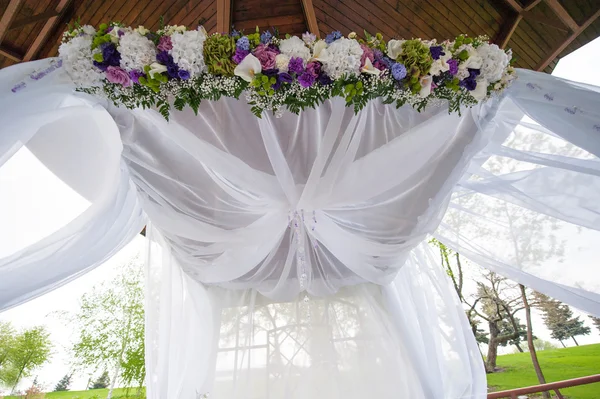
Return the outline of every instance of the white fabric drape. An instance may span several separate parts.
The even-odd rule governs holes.
[[[146,213],[153,224],[148,259],[147,332],[148,398],[193,398],[208,392],[215,398],[352,397],[483,398],[486,392],[483,368],[469,326],[444,273],[422,243],[429,233],[483,266],[589,312],[600,314],[600,275],[592,261],[599,228],[600,90],[533,72],[518,71],[520,77],[505,95],[457,115],[448,115],[446,107],[430,107],[421,113],[372,101],[357,116],[338,98],[297,116],[286,113],[282,118],[252,116],[244,100],[225,99],[202,103],[198,117],[189,110],[174,113],[168,123],[154,110],[124,110],[87,95],[73,93],[73,86],[59,68],[38,82],[26,78],[35,68],[46,68],[50,60],[0,70],[1,109],[0,166],[25,144],[50,170],[92,203],[78,218],[45,239],[0,261],[0,308],[9,307],[54,288],[99,264],[140,231]],[[13,93],[12,89],[20,80],[28,83]]]

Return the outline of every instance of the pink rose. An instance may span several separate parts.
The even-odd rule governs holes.
[[[171,37],[169,36],[162,36],[159,41],[157,48],[160,51],[168,51],[172,49],[172,44]]]
[[[316,78],[320,74],[321,70],[321,64],[318,62],[316,62],[312,61],[314,62],[309,62],[306,66],[306,71],[308,72]]]
[[[276,68],[276,64],[275,59],[279,52],[278,50],[270,46],[263,44],[259,44],[254,51],[255,56],[260,62],[263,70]]]
[[[108,66],[106,72],[106,77],[109,82],[113,83],[120,84],[125,87],[131,86],[131,80],[128,73],[120,67]]]
[[[361,43],[361,47],[363,51],[363,53],[361,57],[361,68],[364,67],[367,57],[373,64],[374,60],[374,54],[372,49],[367,46]]]

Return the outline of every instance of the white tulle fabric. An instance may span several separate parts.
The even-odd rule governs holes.
[[[155,110],[122,110],[90,97],[76,93],[60,69],[49,80],[33,82],[17,93],[10,93],[11,84],[31,72],[31,63],[1,71],[2,98],[2,126],[9,126],[8,134],[0,136],[0,161],[6,161],[21,145],[27,145],[47,167],[92,203],[82,216],[52,236],[0,262],[1,305],[6,308],[52,288],[97,265],[136,233],[145,219],[140,206],[154,225],[149,231],[147,318],[147,389],[149,398],[195,398],[210,393],[211,398],[361,398],[368,395],[383,398],[485,398],[486,392],[482,362],[464,315],[444,273],[423,242],[431,234],[481,265],[591,313],[600,314],[600,276],[593,262],[599,226],[600,90],[520,69],[519,78],[504,97],[451,116],[443,105],[418,112],[373,101],[356,116],[339,98],[296,116],[254,118],[244,100],[223,99],[217,102],[203,102],[197,117],[189,110],[174,113],[168,123]]]

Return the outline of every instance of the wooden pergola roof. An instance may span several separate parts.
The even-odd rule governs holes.
[[[19,62],[56,56],[61,35],[68,23],[77,20],[82,24],[96,25],[113,20],[132,26],[143,25],[151,29],[158,28],[161,15],[165,23],[192,26],[200,23],[210,32],[228,32],[231,28],[251,30],[258,26],[263,30],[274,26],[284,33],[300,34],[308,30],[323,36],[333,30],[339,30],[346,35],[353,30],[361,34],[364,28],[371,33],[380,32],[387,38],[409,38],[413,37],[447,39],[465,33],[472,36],[485,34],[501,46],[512,48],[518,67],[551,72],[559,59],[600,35],[600,0],[379,0],[373,1],[351,0],[63,0],[0,0],[0,68]]]

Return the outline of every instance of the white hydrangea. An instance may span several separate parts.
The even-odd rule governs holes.
[[[286,55],[291,58],[294,57],[298,57],[302,59],[306,63],[310,59],[311,55],[309,48],[305,44],[303,40],[296,36],[293,36],[288,39],[281,40],[279,45],[279,49],[282,54]]]
[[[91,47],[92,43],[92,36],[88,35],[76,36],[67,43],[62,43],[59,48],[59,55],[63,62],[63,66],[75,84],[80,87],[89,87],[98,85],[104,77],[103,73],[94,66]]]
[[[94,27],[90,25],[85,25],[81,27],[82,32],[88,35],[95,35],[96,33],[96,31]]]
[[[360,71],[360,62],[363,51],[360,45],[357,41],[352,39],[340,38],[329,45],[328,49],[328,55],[327,59],[323,61],[323,67],[325,72],[333,79],[338,79],[344,75],[359,75]]]
[[[201,30],[190,30],[192,31],[178,32],[171,34],[172,48],[169,52],[172,55],[174,62],[178,64],[179,68],[183,69],[189,72],[191,76],[197,76],[204,72],[206,69],[203,56],[203,46],[206,39],[205,31]]]
[[[454,54],[460,54],[464,50],[466,50],[468,54],[468,58],[466,60],[459,63],[457,77],[460,79],[464,79],[469,76],[468,68],[479,69],[482,67],[483,61],[477,50],[470,44],[465,45],[461,45]]]
[[[508,65],[510,60],[508,54],[495,44],[484,43],[477,48],[477,54],[482,58],[481,74],[488,82],[493,83],[499,81],[502,77],[504,72]]]
[[[154,43],[144,36],[135,31],[127,31],[120,39],[118,49],[121,55],[121,59],[120,66],[127,71],[136,70],[143,70],[144,66],[149,65],[156,60],[156,49]]]

